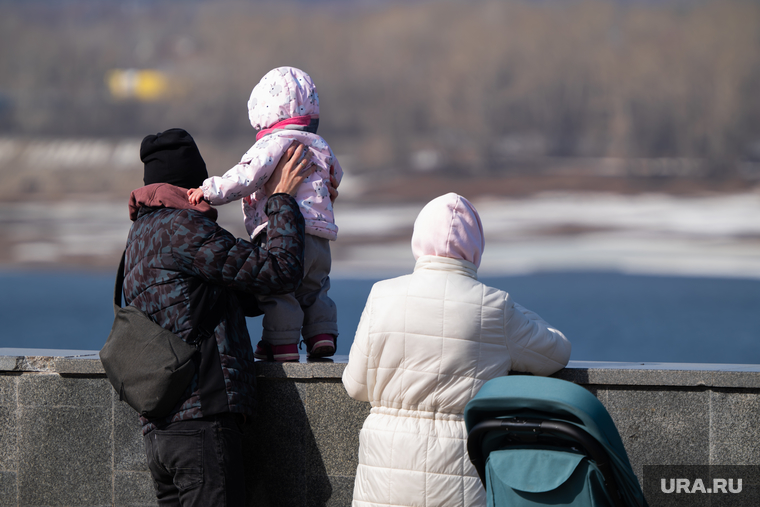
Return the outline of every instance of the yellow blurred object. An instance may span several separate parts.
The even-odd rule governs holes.
[[[115,69],[108,72],[106,78],[106,82],[113,97],[119,99],[136,99],[140,101],[154,101],[166,97],[169,93],[169,80],[165,74],[156,70],[122,69]]]

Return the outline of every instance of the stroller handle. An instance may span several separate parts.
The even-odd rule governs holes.
[[[485,468],[486,456],[483,455],[482,443],[487,432],[496,431],[511,433],[533,434],[537,437],[542,434],[561,435],[572,439],[582,446],[586,453],[595,463],[604,479],[604,485],[615,507],[624,507],[616,485],[607,453],[601,444],[586,431],[572,424],[564,422],[529,418],[487,419],[475,425],[468,435],[467,448],[470,459],[477,471],[482,483],[486,487]]]

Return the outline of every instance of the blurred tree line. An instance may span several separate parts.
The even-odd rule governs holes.
[[[0,1],[0,136],[79,136],[134,137],[176,126],[216,140],[253,138],[245,104],[252,88],[269,69],[283,65],[299,66],[312,76],[321,94],[321,132],[338,154],[351,153],[353,171],[401,171],[410,168],[483,174],[509,170],[511,163],[536,157],[684,158],[705,160],[729,174],[739,161],[760,160],[760,4],[749,0],[717,0],[648,2],[588,0],[555,1],[453,0],[349,2],[151,1]],[[161,100],[141,101],[113,97],[106,78],[113,69],[156,69],[168,76],[169,92]]]

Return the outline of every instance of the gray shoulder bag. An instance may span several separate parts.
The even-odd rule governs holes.
[[[187,342],[154,322],[144,313],[132,305],[121,307],[126,249],[120,263],[114,290],[114,305],[115,319],[109,336],[99,355],[108,379],[121,399],[146,418],[159,418],[169,413],[179,400],[195,374],[198,345],[212,334],[221,319],[220,305],[216,305],[219,291],[215,291],[211,304],[203,322],[192,330]],[[196,308],[195,312],[202,312],[204,308]]]

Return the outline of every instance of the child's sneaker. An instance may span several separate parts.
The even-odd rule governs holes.
[[[336,346],[337,336],[330,334],[320,334],[309,338],[306,340],[307,350],[307,357],[312,358],[319,358],[332,356],[336,350]]]
[[[253,355],[256,359],[281,362],[286,362],[299,361],[298,348],[296,344],[276,345],[272,345],[262,340],[257,345]]]

